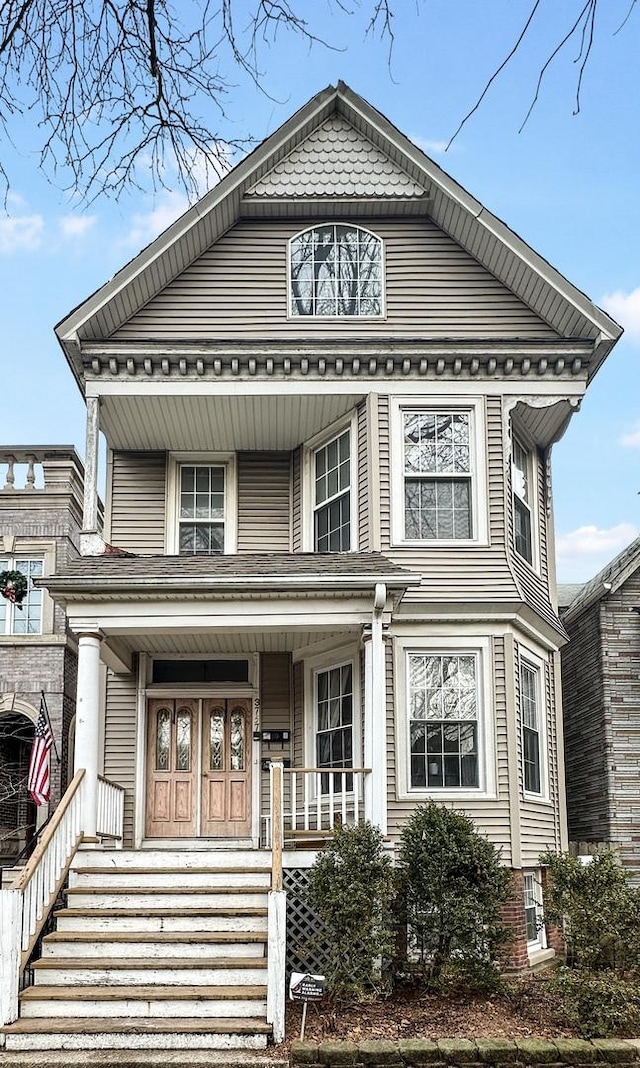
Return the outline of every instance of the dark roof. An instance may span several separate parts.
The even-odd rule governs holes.
[[[584,587],[585,583],[567,583],[558,585],[557,589],[559,610],[566,609],[573,601]]]
[[[299,553],[241,554],[202,556],[123,556],[108,554],[81,557],[70,562],[66,568],[38,583],[54,591],[101,587],[114,590],[162,586],[168,589],[192,585],[198,587],[276,584],[281,581],[286,585],[362,584],[369,585],[379,580],[402,588],[418,582],[420,577],[390,561],[378,552],[354,552],[330,554]]]
[[[563,614],[565,620],[574,617],[610,593],[616,591],[640,566],[640,537],[637,537],[587,583],[583,585],[580,591]]]

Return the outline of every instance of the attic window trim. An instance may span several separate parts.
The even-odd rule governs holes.
[[[386,269],[385,243],[382,237],[374,231],[360,225],[343,220],[337,221],[336,220],[315,223],[300,230],[289,239],[287,251],[287,318],[289,322],[303,323],[310,320],[323,322],[340,321],[384,321],[386,317],[385,283]],[[340,247],[337,237],[337,229],[353,230],[372,238],[378,243],[379,255],[379,275],[380,289],[379,296],[366,298],[372,301],[378,298],[380,305],[379,312],[361,314],[359,311],[352,313],[316,314],[315,304],[318,299],[318,287],[322,280],[316,276],[311,280],[313,288],[311,298],[314,309],[311,314],[302,314],[294,312],[294,303],[302,299],[300,295],[294,296],[293,265],[294,243],[306,235],[332,227],[334,234],[331,248],[336,249]],[[357,285],[356,299],[358,309],[362,298],[361,285],[368,280],[360,278],[360,262],[359,260],[357,277],[353,280]],[[337,291],[334,299],[337,307],[341,299]],[[326,281],[335,280],[335,275]],[[369,279],[371,283],[376,279]]]

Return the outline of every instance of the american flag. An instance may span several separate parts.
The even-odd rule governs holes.
[[[50,800],[50,763],[49,752],[53,744],[53,736],[43,697],[41,699],[39,713],[36,725],[28,775],[27,786],[28,791],[36,805],[44,805]]]

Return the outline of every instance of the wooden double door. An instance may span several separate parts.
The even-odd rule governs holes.
[[[149,699],[147,711],[147,757],[146,836],[168,838],[217,837],[246,837],[251,835],[251,700],[246,698],[185,698]]]

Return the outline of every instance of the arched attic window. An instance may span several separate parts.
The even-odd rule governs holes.
[[[381,239],[369,231],[357,226],[342,224],[325,224],[306,229],[290,240],[290,315],[320,317],[381,317],[383,313],[383,245]]]

